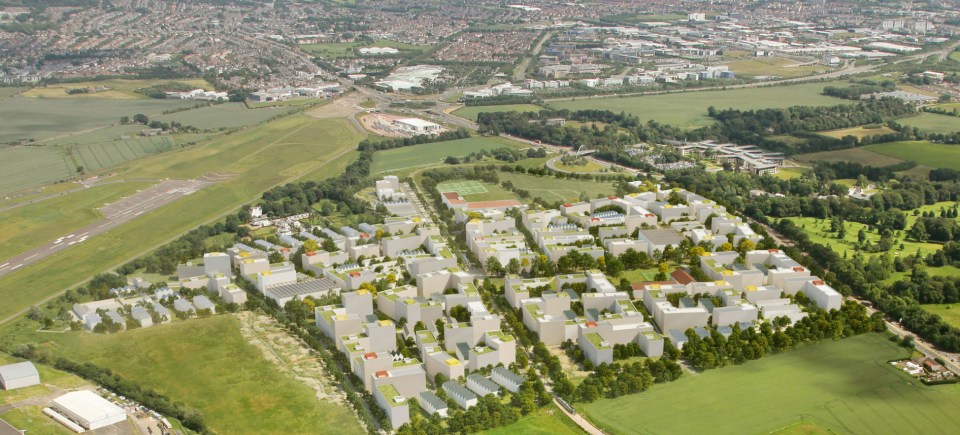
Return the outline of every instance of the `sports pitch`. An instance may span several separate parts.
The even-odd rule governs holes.
[[[477,181],[462,181],[460,182],[452,182],[437,184],[437,188],[441,193],[448,192],[457,192],[462,196],[486,193],[487,191],[486,187],[481,183]]]

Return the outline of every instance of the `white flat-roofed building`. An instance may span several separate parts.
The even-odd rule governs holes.
[[[400,129],[404,131],[415,135],[422,134],[429,134],[438,132],[442,130],[442,127],[438,124],[417,118],[405,118],[394,121],[394,124]]]
[[[0,387],[5,390],[10,390],[27,387],[40,384],[40,377],[36,367],[28,361],[18,363],[0,366]]]
[[[93,392],[87,389],[68,393],[53,400],[54,408],[61,414],[88,430],[94,430],[109,426],[126,420],[126,414],[123,409]]]

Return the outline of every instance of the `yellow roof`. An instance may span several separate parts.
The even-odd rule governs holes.
[[[660,284],[650,284],[647,286],[651,289],[658,289],[660,288]]]
[[[249,252],[243,251],[238,254],[238,255],[243,258],[248,257],[251,255]]]
[[[359,289],[355,291],[357,294],[366,295],[364,294],[369,294],[369,290],[363,289]]]
[[[731,270],[725,270],[721,273],[725,276],[730,276],[734,274],[735,273]]]
[[[382,326],[388,326],[392,325],[392,321],[388,320],[380,320],[379,323]]]
[[[242,261],[246,264],[253,264],[254,262],[254,260],[252,259],[246,259]]]
[[[714,283],[717,285],[725,285],[726,283],[726,281],[722,280],[716,280]]]
[[[272,271],[268,271],[270,270],[261,272],[261,275],[264,276],[268,276],[272,275]]]
[[[451,366],[455,366],[460,364],[459,360],[458,360],[455,358],[450,358],[445,361],[445,363],[446,365]]]
[[[336,320],[345,320],[347,319],[347,315],[345,314],[339,314],[335,316]]]
[[[750,285],[745,287],[745,290],[750,291],[757,291],[757,287],[752,285]]]

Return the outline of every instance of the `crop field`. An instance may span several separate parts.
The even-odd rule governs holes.
[[[56,99],[30,98],[19,96],[0,100],[0,117],[3,121],[3,128],[0,132],[0,144],[23,139],[40,140],[119,123],[120,116],[131,116],[140,113],[153,117],[167,110],[192,106],[195,102],[179,100],[135,99],[110,100],[106,99]]]
[[[686,376],[668,384],[656,385],[646,392],[614,399],[603,399],[580,407],[591,420],[610,433],[768,433],[804,421],[836,433],[927,433],[931,430],[949,432],[960,425],[960,415],[954,409],[960,398],[960,388],[954,385],[927,387],[888,364],[887,360],[909,357],[910,353],[879,334],[869,334],[835,341],[826,341],[746,363]],[[704,415],[705,410],[718,406],[718,397],[725,404],[722,418],[709,418]]]
[[[519,189],[527,190],[533,197],[539,197],[549,202],[564,201],[578,201],[582,193],[592,199],[613,194],[614,190],[613,183],[578,180],[559,179],[552,177],[542,177],[524,174],[510,173],[499,173],[500,181],[510,181]]]
[[[138,384],[158,391],[177,401],[181,401],[200,410],[207,425],[216,433],[312,433],[323,423],[336,422],[339,433],[362,433],[361,427],[347,405],[318,399],[311,388],[280,373],[274,365],[266,360],[260,350],[246,342],[240,331],[240,321],[234,316],[221,315],[203,319],[195,319],[108,335],[77,332],[58,334],[42,334],[31,331],[36,326],[25,319],[5,329],[3,333],[14,334],[19,340],[37,343],[57,355],[106,367]]]
[[[894,142],[870,145],[863,148],[870,151],[897,159],[914,161],[921,165],[933,168],[946,168],[960,170],[960,147],[954,145],[938,144],[921,141],[907,141],[905,142]]]
[[[400,53],[393,55],[387,55],[382,57],[394,57],[405,54],[425,51],[431,48],[428,46],[421,46],[403,43],[395,41],[383,39],[379,39],[372,43],[353,42],[337,43],[328,43],[308,44],[300,45],[300,48],[311,53],[328,58],[351,58],[358,57],[358,53],[354,50],[361,48],[374,47],[378,47],[382,48],[386,47],[399,49]]]
[[[799,65],[802,63],[792,59],[773,57],[758,57],[741,60],[737,60],[726,63],[729,68],[739,76],[743,75],[748,76],[776,76],[782,78],[792,78],[815,74],[828,69],[820,64],[806,65]]]
[[[866,225],[856,222],[845,222],[846,232],[843,240],[838,239],[835,233],[829,231],[831,223],[829,219],[820,219],[809,217],[787,217],[804,231],[813,242],[829,246],[836,252],[842,255],[845,251],[850,255],[857,251],[856,246],[860,229],[866,229]],[[915,253],[919,250],[923,256],[941,249],[942,245],[935,243],[924,243],[904,240],[904,232],[901,231],[893,235],[895,243],[890,251],[891,255],[905,255]],[[866,230],[866,241],[873,243],[877,242],[881,238],[875,231]],[[868,257],[879,253],[864,253]],[[900,243],[904,245],[903,251],[899,247]]]
[[[257,124],[272,117],[289,113],[290,108],[264,108],[250,109],[243,103],[236,102],[213,105],[159,116],[153,118],[159,121],[166,122],[176,121],[184,125],[189,125],[201,129],[210,129],[233,128]]]
[[[719,110],[730,108],[745,110],[752,110],[766,108],[783,108],[800,105],[811,106],[829,106],[850,104],[850,101],[822,95],[823,87],[841,84],[846,82],[821,82],[795,85],[727,90],[685,92],[656,95],[614,98],[577,98],[570,100],[550,102],[548,107],[575,110],[593,109],[598,110],[609,110],[615,113],[624,112],[638,116],[643,121],[651,120],[681,128],[694,128],[712,124],[713,120],[707,116],[707,108],[713,106]]]
[[[916,116],[896,120],[900,124],[917,128],[924,133],[936,133],[945,134],[960,131],[960,117],[954,116],[931,113],[922,113]]]
[[[148,182],[124,182],[103,185],[85,189],[65,195],[26,205],[0,212],[0,261],[9,258],[89,224],[94,222],[102,216],[97,209],[106,203],[110,203],[152,185]]]
[[[821,135],[833,138],[840,139],[846,136],[853,136],[861,139],[865,137],[886,134],[895,133],[895,131],[886,126],[872,127],[859,126],[844,129],[832,130],[820,132],[818,133]]]
[[[526,144],[497,137],[474,137],[465,139],[416,145],[382,151],[375,153],[372,168],[372,173],[390,172],[405,169],[441,163],[447,156],[463,156],[477,151],[490,150],[505,147],[521,148]]]
[[[878,153],[868,149],[868,148],[854,148],[832,151],[827,151],[797,155],[792,158],[800,162],[808,163],[816,161],[825,161],[829,162],[846,161],[867,165],[881,167],[900,163],[904,161],[898,158]]]
[[[0,171],[3,175],[0,179],[0,193],[16,191],[45,183],[53,182],[69,178],[75,175],[76,169],[64,155],[54,148],[31,146],[17,146],[6,148],[0,148]]]
[[[239,206],[257,199],[263,191],[279,184],[303,178],[318,180],[336,175],[326,165],[343,168],[363,134],[344,118],[318,120],[306,115],[295,115],[252,128],[239,133],[220,137],[202,145],[139,160],[128,165],[117,177],[193,179],[212,171],[234,175],[229,181],[217,183],[90,239],[82,244],[63,251],[7,275],[0,283],[0,322],[34,304],[81,282],[96,274],[113,268],[164,243],[197,226],[234,212]]]
[[[516,434],[531,435],[574,435],[584,433],[581,429],[555,405],[551,404],[532,414],[520,418],[516,423],[482,432],[479,434],[488,435],[512,435]]]
[[[473,106],[465,106],[453,112],[453,115],[469,120],[476,121],[479,113],[488,112],[538,112],[544,108],[540,106],[532,104],[514,104],[512,105]]]
[[[470,195],[487,193],[487,190],[482,182],[470,180],[471,181],[453,182],[442,183],[437,186],[437,190],[442,193],[449,192],[457,192],[462,195]]]
[[[28,89],[23,87],[0,87],[0,99],[4,99],[12,97],[21,93]]]
[[[212,89],[213,85],[202,79],[178,79],[174,80],[164,79],[146,79],[142,80],[112,79],[107,80],[87,82],[50,84],[41,87],[37,87],[23,93],[24,97],[67,99],[145,99],[150,97],[134,92],[138,89],[145,88],[157,85],[171,83],[180,83],[195,88]],[[68,94],[67,90],[72,89],[91,88],[104,87],[109,90],[91,93]]]

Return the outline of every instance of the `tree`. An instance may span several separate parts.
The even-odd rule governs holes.
[[[124,125],[129,124],[130,122],[130,117],[128,116],[121,116],[120,119],[120,123]]]
[[[268,258],[269,263],[279,263],[285,261],[285,259],[281,253],[276,251],[270,251]]]
[[[149,122],[149,118],[147,115],[141,114],[137,114],[133,116],[133,121],[136,123],[147,125]]]
[[[916,241],[925,241],[930,237],[927,233],[926,227],[921,219],[917,221],[914,225],[908,232],[907,236],[912,239]]]
[[[311,239],[307,239],[309,240],[305,241],[303,247],[305,252],[315,252],[319,250],[320,248],[319,243],[315,240]]]
[[[324,239],[321,246],[324,251],[331,252],[335,252],[339,250],[335,242],[331,239]]]
[[[468,322],[470,319],[470,315],[469,311],[464,305],[458,305],[453,307],[450,311],[450,316],[455,319],[459,322]]]
[[[722,244],[716,249],[720,252],[726,252],[733,251],[733,247],[732,243],[728,242],[726,242]]]
[[[516,258],[511,258],[508,263],[506,269],[507,273],[514,274],[518,274],[521,268],[520,261]]]
[[[499,260],[495,257],[489,257],[485,265],[485,269],[488,274],[495,276],[502,276],[504,272],[504,269]]]

